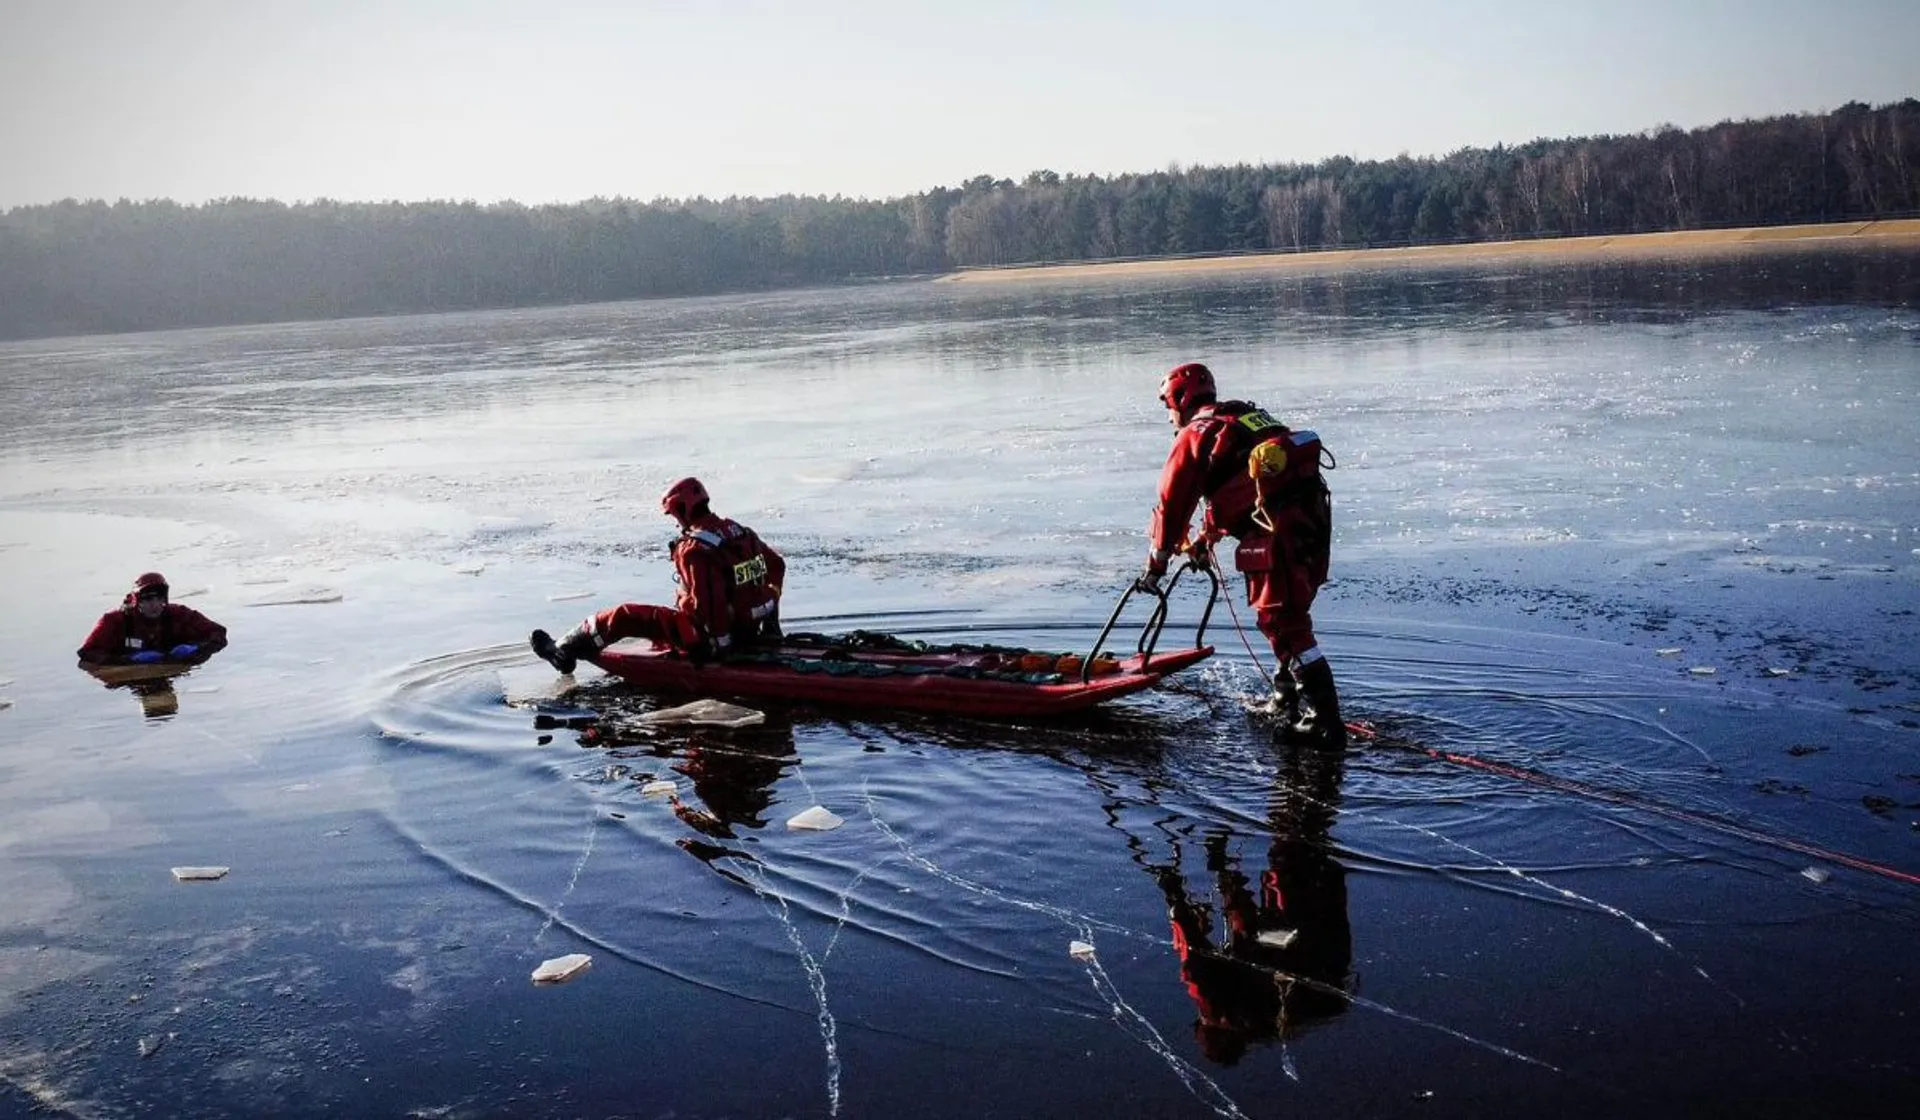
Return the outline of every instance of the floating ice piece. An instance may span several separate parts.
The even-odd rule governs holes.
[[[844,820],[822,806],[815,805],[789,819],[786,826],[792,830],[829,831],[842,826]]]
[[[763,712],[711,699],[700,699],[684,705],[649,712],[638,718],[640,723],[662,725],[684,724],[717,726],[732,728],[761,724],[766,718]]]
[[[205,881],[221,879],[229,873],[230,868],[225,866],[182,866],[171,868],[171,873],[177,881]]]
[[[1775,677],[1785,677],[1791,675],[1792,671],[1790,668],[1768,667],[1765,671],[1767,675]]]
[[[1273,929],[1260,932],[1256,937],[1256,941],[1261,944],[1280,949],[1290,948],[1300,933],[1297,929]]]
[[[1680,647],[1666,647],[1655,650],[1656,655],[1662,657],[1672,657],[1680,655],[1684,650]]]
[[[589,590],[574,590],[547,595],[547,602],[560,602],[584,599],[592,596],[593,592]]]
[[[149,1058],[167,1045],[174,1035],[170,1032],[150,1035],[141,1037],[136,1044],[137,1053],[142,1059]]]
[[[668,796],[676,793],[677,785],[672,779],[659,779],[645,783],[641,788],[641,794],[648,796]]]
[[[1714,666],[1702,666],[1694,666],[1689,669],[1689,674],[1697,676],[1713,676],[1717,671]]]
[[[591,964],[591,955],[575,953],[543,961],[531,974],[532,981],[537,984],[556,984],[566,982],[588,969]]]
[[[9,699],[0,698],[0,711],[8,710],[13,705],[13,701]]]
[[[311,587],[303,589],[297,589],[271,595],[247,604],[255,607],[285,605],[328,604],[341,602],[344,598],[343,593],[337,590],[323,587]]]
[[[1800,872],[1801,876],[1816,884],[1823,884],[1829,880],[1831,876],[1830,872],[1822,868],[1810,866]]]
[[[1096,955],[1095,946],[1088,942],[1080,940],[1070,940],[1068,949],[1070,956],[1077,960],[1086,961],[1093,961]]]
[[[478,562],[471,562],[453,566],[451,570],[457,574],[477,576],[483,572],[486,564]]]

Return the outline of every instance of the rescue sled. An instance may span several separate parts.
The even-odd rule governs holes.
[[[1189,647],[1165,651],[1156,649],[1168,615],[1168,594],[1192,565],[1186,566],[1161,589],[1127,589],[1087,655],[1052,653],[1007,646],[968,644],[933,645],[864,630],[838,635],[790,633],[778,647],[700,664],[670,650],[618,645],[600,653],[598,667],[648,691],[710,697],[789,701],[825,705],[997,718],[1044,717],[1084,711],[1104,702],[1151,688],[1168,676],[1210,657],[1214,648],[1201,643],[1220,590],[1218,576],[1203,567],[1211,583],[1208,601]],[[1129,655],[1116,657],[1102,651],[1131,596],[1146,593],[1157,600]]]

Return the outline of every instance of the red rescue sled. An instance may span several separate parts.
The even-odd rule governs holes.
[[[670,650],[617,646],[601,652],[598,667],[647,690],[707,697],[780,700],[838,706],[1005,718],[1053,716],[1083,711],[1107,701],[1151,688],[1167,676],[1200,662],[1214,651],[1201,640],[1220,590],[1218,576],[1205,567],[1212,588],[1191,647],[1162,652],[1155,649],[1168,612],[1168,594],[1191,564],[1159,590],[1146,591],[1158,600],[1130,656],[1106,657],[1101,650],[1136,587],[1126,590],[1087,656],[1052,654],[1000,646],[962,645],[933,646],[865,632],[841,635],[792,634],[777,648],[745,656],[698,664]]]

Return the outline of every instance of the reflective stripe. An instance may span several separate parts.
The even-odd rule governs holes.
[[[1289,435],[1290,441],[1296,444],[1301,444],[1318,441],[1317,433],[1311,430],[1294,430]]]
[[[690,532],[689,536],[711,547],[717,547],[721,545],[725,538],[710,530],[695,530]]]
[[[714,644],[717,649],[726,649],[730,647],[731,643],[731,636],[723,634],[719,636],[714,640]]]
[[[1296,658],[1299,665],[1303,667],[1325,659],[1325,655],[1317,645],[1298,654]]]

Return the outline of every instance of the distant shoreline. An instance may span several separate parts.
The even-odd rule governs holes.
[[[1826,249],[1839,244],[1896,243],[1920,249],[1920,218],[1784,226],[1666,232],[1384,248],[1345,249],[1095,262],[1071,262],[963,269],[938,278],[940,282],[989,283],[1201,272],[1327,269],[1357,265],[1389,267],[1448,264],[1507,259],[1577,261],[1616,258],[1690,257],[1733,254],[1752,249]]]

